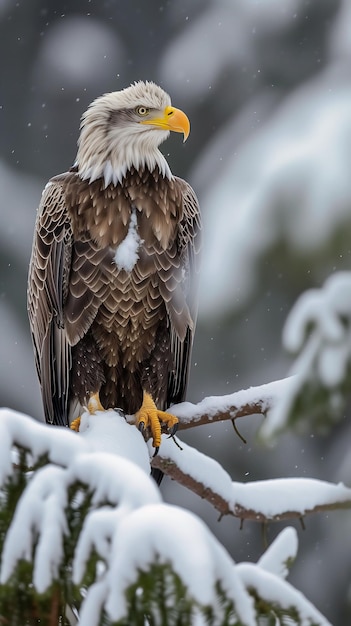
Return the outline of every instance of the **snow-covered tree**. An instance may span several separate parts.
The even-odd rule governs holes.
[[[285,580],[297,554],[298,542],[296,530],[287,526],[264,552],[257,563],[236,563],[200,519],[184,509],[163,503],[159,490],[149,475],[150,468],[149,449],[139,431],[118,410],[83,415],[79,435],[66,429],[39,424],[28,416],[4,408],[0,412],[0,538],[1,560],[0,583],[0,620],[12,626],[74,624],[85,626],[146,624],[179,625],[221,625],[254,626],[260,624],[326,625],[330,623],[302,594]],[[301,518],[314,511],[351,506],[351,490],[342,484],[335,485],[312,479],[276,479],[243,484],[233,481],[219,463],[176,439],[164,436],[159,454],[151,458],[151,463],[212,503],[222,514],[265,523],[295,517]],[[211,397],[194,406],[187,402],[171,408],[180,418],[180,428],[226,419],[234,420],[250,413],[261,412],[267,414],[266,431],[281,406],[296,388],[296,377],[222,397]],[[302,320],[310,319],[300,312],[296,326],[290,333],[297,335]],[[321,319],[320,308],[307,307],[301,309]],[[334,329],[330,321],[323,326]],[[328,334],[335,340],[336,332]]]

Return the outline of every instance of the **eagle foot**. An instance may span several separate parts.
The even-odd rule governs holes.
[[[144,392],[143,401],[141,408],[136,414],[136,425],[142,433],[145,429],[150,428],[153,440],[152,444],[155,449],[155,455],[157,454],[161,441],[162,424],[166,426],[167,430],[171,435],[175,433],[178,425],[178,418],[172,414],[167,412],[158,410],[150,394]]]
[[[105,410],[101,404],[98,391],[90,396],[87,407],[89,413],[94,414],[98,411],[103,411]],[[70,425],[70,429],[75,430],[73,431],[79,432],[80,428],[81,417],[80,416],[73,420]]]

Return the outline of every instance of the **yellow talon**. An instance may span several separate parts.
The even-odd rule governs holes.
[[[144,392],[142,405],[140,409],[136,414],[136,424],[141,431],[145,428],[150,428],[153,439],[152,446],[158,449],[161,443],[161,425],[162,423],[166,424],[167,428],[173,428],[178,422],[178,418],[170,413],[158,410],[150,394]]]
[[[79,432],[80,425],[81,419],[79,416],[78,418],[77,418],[71,422],[70,427],[70,429],[75,430],[73,431]]]
[[[104,409],[100,402],[99,393],[97,392],[90,396],[87,407],[89,414],[93,414],[97,411],[104,411]],[[70,425],[70,429],[75,430],[73,431],[79,432],[80,426],[81,418],[80,416],[73,420]]]
[[[179,422],[178,418],[174,415],[170,413],[158,410],[157,412],[158,416],[158,419],[167,424],[167,428],[170,429],[174,427],[175,425],[179,423]]]

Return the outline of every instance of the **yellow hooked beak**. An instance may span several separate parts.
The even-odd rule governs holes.
[[[167,106],[164,110],[162,116],[140,121],[141,124],[149,125],[155,127],[175,132],[183,133],[183,141],[185,142],[189,135],[190,131],[190,123],[188,118],[183,111],[171,106]]]

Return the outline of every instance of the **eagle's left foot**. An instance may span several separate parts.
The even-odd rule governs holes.
[[[70,423],[70,429],[74,430],[75,432],[79,432],[80,427],[81,417],[79,416]]]
[[[101,404],[98,391],[90,396],[87,407],[89,414],[93,414],[97,411],[103,411],[105,410]],[[75,431],[79,433],[81,418],[79,415],[79,417],[72,421],[69,428]]]
[[[141,432],[142,431],[149,427],[153,438],[152,446],[156,449],[155,454],[158,451],[161,441],[162,424],[165,424],[170,434],[174,434],[176,432],[178,423],[178,418],[170,413],[158,410],[150,394],[144,392],[142,405],[140,409],[136,414],[136,424]]]

